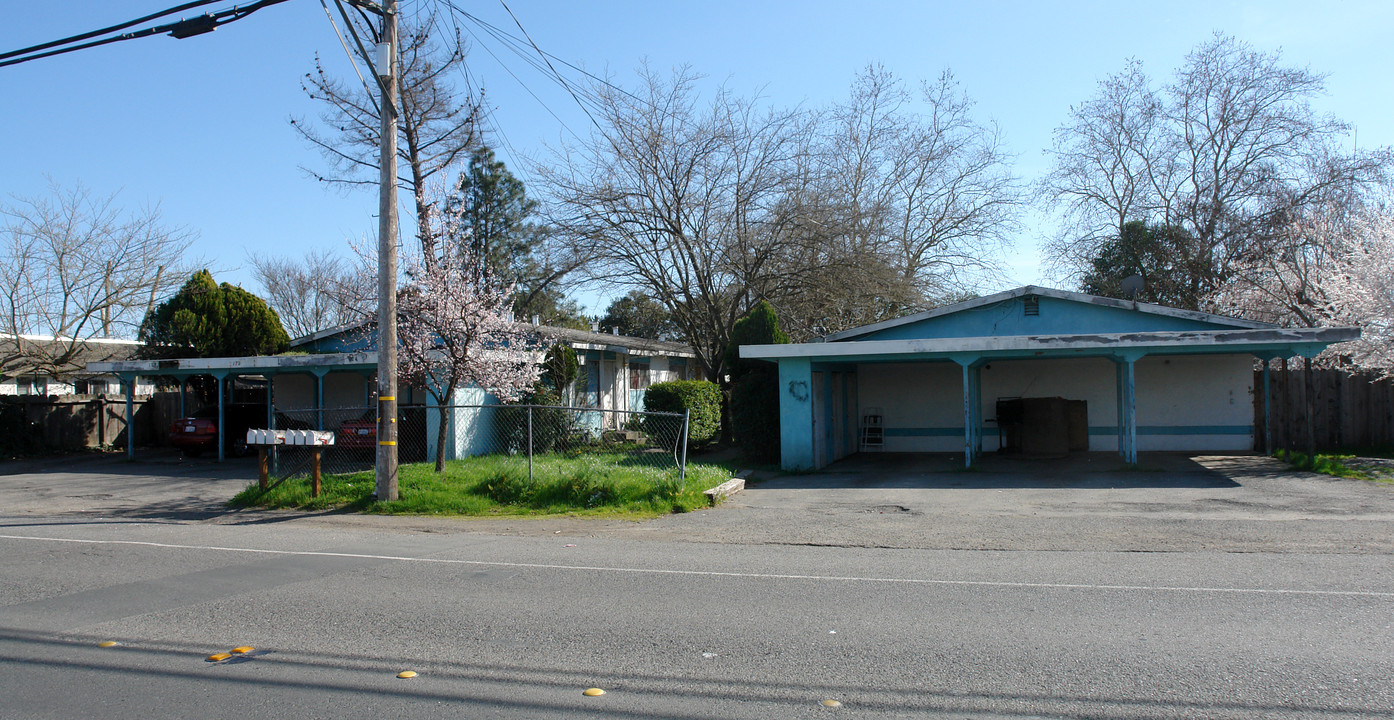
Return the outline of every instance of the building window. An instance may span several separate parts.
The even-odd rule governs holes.
[[[39,376],[20,376],[15,379],[16,385],[16,394],[21,395],[45,395],[47,392],[47,385],[46,378]]]
[[[77,394],[84,394],[97,395],[106,394],[111,392],[107,379],[98,379],[80,379],[75,381],[74,392]]]
[[[631,364],[629,371],[629,390],[641,390],[650,386],[650,367],[646,364]]]

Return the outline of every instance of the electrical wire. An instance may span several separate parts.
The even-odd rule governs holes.
[[[326,0],[321,0],[321,4],[330,23],[346,54],[355,73],[358,77],[367,95],[371,97],[372,93],[365,79],[362,75],[358,67],[355,59],[336,23],[331,12],[328,7]]]
[[[84,33],[74,36],[0,54],[0,60],[77,42],[99,36],[104,35],[168,15],[221,1],[222,0],[196,0],[175,7],[105,28]]]
[[[54,50],[14,57],[18,54],[24,54],[26,50],[11,51],[3,56],[11,58],[0,63],[0,67],[8,66],[91,48],[126,40],[173,32],[186,27],[186,20],[147,28],[82,44],[57,47],[73,42],[71,38],[42,44],[43,48],[59,47]],[[287,0],[259,0],[246,6],[234,6],[229,9],[203,15],[209,22],[209,32],[217,27],[243,18],[265,7],[285,2]],[[133,20],[116,27],[121,28],[139,24],[143,20]],[[195,7],[211,3],[217,0],[201,0],[203,1],[189,4]],[[87,38],[102,34],[102,30],[84,34],[80,37]],[[179,11],[171,10],[154,15],[158,17]]]
[[[576,93],[555,68],[547,57],[536,44],[508,5],[504,0],[500,0],[501,4],[524,35],[530,45],[544,60],[552,73],[587,115],[597,130],[602,130],[600,125]]]

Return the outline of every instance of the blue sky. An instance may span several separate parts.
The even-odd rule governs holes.
[[[855,72],[877,62],[909,81],[933,77],[948,67],[977,104],[978,117],[998,121],[1021,176],[1032,181],[1044,171],[1052,130],[1064,121],[1070,106],[1091,96],[1097,81],[1137,56],[1153,76],[1166,77],[1192,48],[1218,29],[1268,51],[1282,49],[1286,62],[1329,74],[1327,95],[1317,105],[1356,126],[1360,146],[1394,145],[1394,47],[1385,36],[1394,23],[1394,2],[825,2],[725,2],[686,3],[511,0],[511,7],[540,48],[598,74],[611,73],[622,86],[642,58],[658,69],[688,63],[711,83],[766,96],[772,104],[817,106],[844,96]],[[206,35],[180,41],[159,35],[1,69],[0,196],[43,194],[47,177],[66,186],[80,181],[101,194],[119,190],[124,205],[159,204],[167,222],[199,231],[196,248],[220,278],[258,290],[247,269],[247,253],[298,255],[315,246],[346,250],[345,240],[375,231],[376,194],[328,189],[300,170],[323,163],[291,130],[289,117],[313,117],[317,109],[298,86],[319,52],[333,71],[352,72],[318,1],[290,0]],[[469,70],[495,107],[493,122],[508,143],[499,153],[526,182],[521,155],[541,156],[545,147],[586,131],[589,121],[566,93],[491,41],[473,46]],[[177,4],[176,0],[8,2],[0,33],[1,52],[123,21]],[[1036,240],[1050,229],[1033,217],[1006,261],[1013,284],[1050,281],[1039,272]],[[457,5],[495,25],[517,32],[498,0],[457,0]],[[591,312],[603,312],[604,298],[582,295]],[[404,0],[409,13],[430,0]],[[489,48],[523,81],[513,79]]]

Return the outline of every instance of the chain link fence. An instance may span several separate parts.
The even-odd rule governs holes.
[[[488,455],[526,466],[530,477],[535,463],[541,458],[595,456],[620,465],[661,470],[678,469],[680,477],[686,474],[687,420],[686,414],[535,405],[461,405],[444,407],[400,406],[398,416],[398,463],[434,463],[440,453],[447,462]],[[375,467],[377,445],[377,409],[373,407],[276,411],[277,429],[313,429],[335,431],[335,444],[322,449],[322,472],[333,474],[371,470]],[[295,446],[276,446],[270,454],[274,473],[280,477],[308,474],[311,463],[310,448]]]

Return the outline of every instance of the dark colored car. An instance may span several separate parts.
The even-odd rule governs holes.
[[[210,405],[195,412],[188,417],[178,419],[170,425],[169,439],[172,444],[193,457],[207,451],[216,452],[218,433],[218,405]],[[267,414],[265,405],[237,404],[224,405],[225,435],[225,451],[228,456],[237,457],[247,453],[246,436],[247,430],[254,427],[261,428],[267,427]]]

